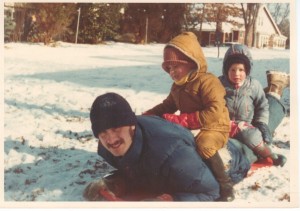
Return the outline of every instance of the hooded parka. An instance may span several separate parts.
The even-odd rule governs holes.
[[[231,136],[237,139],[248,146],[250,148],[254,150],[259,149],[258,147],[263,145],[263,139],[262,132],[258,128],[253,126],[257,123],[264,123],[268,126],[269,114],[269,105],[263,89],[259,81],[250,76],[252,65],[252,57],[248,48],[244,45],[238,44],[230,47],[225,54],[223,64],[223,75],[218,77],[225,88],[226,92],[226,96],[225,97],[231,120],[233,125],[232,128],[235,132],[231,132]],[[229,68],[233,64],[238,64],[240,63],[244,64],[246,72],[246,77],[241,86],[237,86],[230,81],[228,75]]]
[[[146,113],[161,116],[166,113],[174,113],[178,110],[182,113],[197,113],[200,124],[200,132],[196,138],[199,151],[203,158],[208,158],[215,154],[216,150],[222,147],[227,143],[228,135],[230,129],[229,122],[229,114],[225,104],[225,90],[218,78],[207,70],[207,63],[204,54],[195,34],[189,32],[185,32],[171,40],[165,47],[173,47],[177,49],[197,64],[197,69],[191,73],[186,83],[182,85],[173,84],[170,93],[166,99],[160,104],[147,111]]]
[[[238,122],[243,121],[251,124],[254,122],[263,122],[268,124],[269,114],[269,105],[262,86],[259,81],[255,79],[250,76],[252,65],[252,57],[248,48],[243,45],[232,45],[227,51],[224,57],[223,66],[223,75],[219,77],[221,82],[225,88],[226,92],[226,96],[225,97],[231,120]],[[247,76],[242,86],[237,87],[229,81],[228,74],[228,70],[227,63],[231,63],[230,61],[238,57],[244,58],[250,65],[247,71]]]

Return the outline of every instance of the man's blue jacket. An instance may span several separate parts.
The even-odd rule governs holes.
[[[167,193],[171,195],[175,201],[215,201],[219,196],[219,185],[211,172],[197,152],[193,134],[188,130],[176,124],[171,123],[161,118],[154,116],[137,116],[137,122],[133,142],[128,151],[123,157],[115,157],[99,143],[98,148],[98,154],[123,175],[130,190],[133,191],[141,188],[158,194]],[[251,167],[249,163],[248,168],[238,168],[238,175],[243,174]],[[229,149],[232,148],[240,152],[233,144]],[[237,164],[241,163],[240,160]]]

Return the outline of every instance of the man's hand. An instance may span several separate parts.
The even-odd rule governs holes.
[[[96,181],[90,183],[85,189],[83,194],[84,198],[88,201],[122,201],[121,197],[125,194],[126,189],[124,180],[123,179],[120,175],[116,174],[112,174]]]
[[[103,180],[104,179],[101,179],[90,183],[85,189],[83,193],[83,197],[88,201],[108,201],[107,199],[107,195],[108,197],[113,199],[116,198],[114,194],[108,190]],[[114,199],[113,201],[115,201]]]

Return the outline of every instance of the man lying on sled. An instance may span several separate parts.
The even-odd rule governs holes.
[[[107,93],[96,98],[91,107],[90,118],[94,136],[99,139],[98,148],[98,154],[116,169],[113,173],[89,184],[84,191],[83,195],[86,200],[91,201],[210,201],[218,201],[220,196],[219,191],[219,185],[211,171],[197,152],[193,135],[188,129],[155,116],[135,115],[127,101],[121,96],[115,93]],[[226,146],[219,151],[227,172],[233,183],[239,182],[247,175],[252,163],[256,162],[257,158],[250,149],[246,146],[231,138]]]

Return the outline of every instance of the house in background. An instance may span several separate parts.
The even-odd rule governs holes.
[[[215,46],[218,42],[223,45],[234,43],[244,43],[245,36],[245,32],[244,21],[242,18],[235,19],[233,20],[239,24],[234,24],[227,22],[222,22],[222,32],[216,36],[216,22],[203,22],[201,28],[201,33],[200,30],[200,23],[194,32],[197,34],[202,46]],[[287,44],[287,36],[282,35],[270,13],[266,6],[262,5],[259,10],[259,11],[256,23],[256,31],[254,37],[252,32],[249,32],[250,39],[253,40],[254,38],[254,47],[258,48],[262,48],[285,49]],[[4,2],[4,14],[6,19],[10,19],[14,21],[14,26],[12,31],[9,35],[5,35],[5,41],[25,41],[29,31],[30,25],[35,19],[34,15],[27,11],[29,8],[24,7],[19,3],[14,3]]]
[[[277,25],[271,15],[269,11],[265,5],[263,5],[260,9],[258,15],[256,25],[256,29],[255,37],[252,39],[255,39],[255,47],[260,48],[265,47],[274,48],[285,49],[286,45],[287,37],[281,34],[280,30],[279,30]]]
[[[265,5],[262,5],[259,11],[256,23],[256,32],[254,37],[252,32],[249,32],[251,41],[254,38],[254,47],[261,48],[285,49],[286,45],[287,37],[282,35],[270,13]],[[218,40],[222,46],[227,43],[244,43],[245,35],[245,30],[244,23],[243,19],[239,19],[239,24],[235,25],[231,23],[227,22],[222,22],[222,31],[220,35],[216,35],[216,23],[211,22],[202,24],[202,30],[200,35],[200,24],[197,28],[200,42],[202,46],[215,46]]]
[[[245,30],[243,24],[242,26],[234,25],[228,22],[222,22],[222,31],[220,35],[216,35],[216,23],[214,22],[204,22],[202,25],[202,29],[201,34],[200,36],[198,32],[197,34],[199,35],[199,40],[201,40],[201,45],[204,46],[215,46],[219,40],[220,44],[228,43],[244,43],[244,36]]]
[[[5,41],[12,41],[16,42],[20,41],[24,41],[23,36],[24,38],[24,26],[26,23],[26,19],[27,15],[26,10],[27,8],[23,6],[22,5],[21,3],[5,2],[4,5],[4,17],[10,21],[13,21],[14,25],[14,29],[12,31],[9,35],[10,36],[5,37]]]

